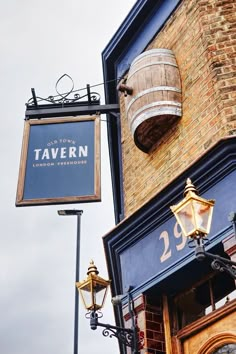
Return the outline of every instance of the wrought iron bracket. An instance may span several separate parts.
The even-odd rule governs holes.
[[[85,88],[74,91],[74,83],[72,79],[68,74],[63,74],[57,81],[55,87],[57,95],[44,98],[37,96],[34,88],[31,89],[32,96],[26,104],[26,108],[25,117],[26,120],[33,119],[73,116],[109,113],[115,115],[120,112],[120,108],[118,104],[102,105],[100,103],[100,97],[99,93],[91,91],[91,87],[88,83]],[[64,80],[69,81],[71,87],[68,92],[60,93],[59,86]]]
[[[202,245],[197,245],[195,251],[195,255],[197,259],[197,260],[201,261],[207,258],[211,259],[213,260],[211,264],[212,269],[222,272],[224,271],[229,274],[232,278],[236,280],[236,262],[232,261],[228,259],[205,251],[203,243]]]
[[[95,104],[89,105],[68,104],[63,106],[61,105],[41,105],[36,108],[35,106],[31,107],[27,107],[25,114],[25,119],[27,120],[32,119],[36,119],[56,117],[64,117],[71,116],[88,115],[100,113],[100,114],[115,113],[120,113],[120,108],[118,104],[101,105],[99,104],[93,105]]]
[[[222,272],[225,272],[229,274],[232,278],[236,280],[236,262],[226,258],[205,251],[205,247],[209,242],[207,238],[203,235],[199,235],[193,239],[192,242],[194,242],[195,246],[195,255],[198,261],[202,261],[207,258],[211,259],[212,260],[211,265],[212,269]],[[228,217],[228,219],[232,224],[234,232],[234,236],[236,237],[236,214],[235,212],[231,212]]]
[[[130,347],[132,351],[132,354],[139,354],[139,344],[142,340],[142,338],[139,338],[138,333],[138,329],[136,326],[131,328],[125,328],[108,324],[100,323],[98,320],[98,314],[94,311],[90,313],[90,326],[92,330],[96,330],[98,326],[99,327],[103,327],[104,328],[103,333],[102,331],[103,336],[113,338],[111,337],[116,337],[118,340],[120,344],[124,344],[126,346]]]

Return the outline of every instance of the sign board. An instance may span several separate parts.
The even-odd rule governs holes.
[[[96,116],[87,116],[85,117],[70,117],[60,118],[27,120],[25,123],[21,159],[16,201],[16,206],[37,205],[101,201],[100,182],[100,119]]]

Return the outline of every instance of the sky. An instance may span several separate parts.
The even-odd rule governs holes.
[[[56,94],[55,85],[59,77],[66,73],[72,77],[76,89],[103,82],[101,53],[135,2],[135,0],[102,0],[96,1],[66,0],[11,0],[5,1],[1,0],[0,25],[0,75],[1,129],[0,148],[1,168],[0,265],[0,280],[1,284],[0,307],[1,318],[0,325],[0,352],[4,354],[73,354],[76,226],[76,217],[58,217],[57,209],[82,209],[81,228],[80,280],[85,278],[90,259],[94,259],[102,277],[108,278],[102,240],[102,236],[114,227],[114,218],[105,120],[107,116],[102,116],[101,131],[102,203],[26,207],[16,208],[15,201],[24,124],[25,104],[31,97],[31,88],[35,88],[36,94],[43,97]],[[90,330],[88,321],[84,316],[86,311],[80,303],[79,324],[79,354],[118,354],[117,340],[103,337],[100,329],[94,332]],[[115,323],[109,294],[104,311],[103,322]],[[102,96],[104,86],[99,86],[97,90]]]

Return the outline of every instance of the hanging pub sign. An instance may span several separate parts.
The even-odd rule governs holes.
[[[26,120],[25,123],[20,167],[16,200],[16,206],[22,206],[85,202],[101,201],[100,180],[100,120],[98,116],[87,116],[85,117],[74,117],[35,119]]]

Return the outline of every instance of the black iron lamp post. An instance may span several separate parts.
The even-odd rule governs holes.
[[[188,177],[184,193],[184,199],[179,204],[170,207],[175,216],[181,228],[184,235],[191,238],[194,242],[195,246],[195,256],[200,261],[209,258],[213,260],[211,265],[214,270],[225,271],[236,280],[236,263],[228,259],[205,251],[204,241],[206,240],[206,236],[209,234],[212,220],[213,209],[215,202],[214,200],[209,200],[199,197],[197,190]]]
[[[76,262],[75,279],[76,283],[79,279],[80,263],[80,243],[81,223],[81,215],[83,214],[83,210],[78,210],[72,209],[74,210],[59,210],[57,211],[59,216],[77,216],[77,230],[76,251]],[[74,347],[73,352],[74,354],[78,354],[78,330],[79,332],[78,324],[78,320],[79,300],[78,293],[75,289],[75,299],[74,320]]]
[[[99,273],[93,261],[91,261],[88,270],[87,274],[88,276],[86,280],[75,283],[81,296],[85,307],[89,312],[85,315],[90,317],[90,326],[92,330],[96,330],[98,326],[99,327],[103,327],[104,329],[102,333],[106,337],[116,337],[120,343],[131,348],[133,354],[139,354],[138,328],[135,324],[131,307],[132,300],[129,292],[128,294],[129,308],[132,320],[132,328],[125,328],[99,322],[98,320],[103,314],[99,311],[104,305],[105,300],[110,282],[109,280],[106,280],[98,276]]]

